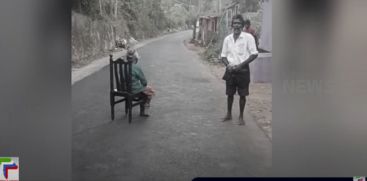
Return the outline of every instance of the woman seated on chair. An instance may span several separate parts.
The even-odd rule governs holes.
[[[150,107],[150,102],[155,93],[155,92],[152,87],[147,84],[147,81],[142,70],[137,64],[139,57],[138,52],[129,48],[128,47],[127,58],[128,60],[133,62],[132,67],[132,93],[136,94],[140,93],[139,97],[145,100],[145,104],[141,106],[140,112],[140,116],[146,117],[150,116],[149,115],[145,113],[145,107]]]

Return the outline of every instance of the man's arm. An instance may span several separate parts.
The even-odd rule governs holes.
[[[227,58],[228,51],[227,38],[225,38],[223,42],[222,50],[221,55],[221,60],[224,64],[226,66],[230,65],[229,64],[229,62]]]
[[[228,71],[232,71],[232,69],[233,67],[229,65],[229,62],[227,58],[228,50],[228,45],[227,38],[225,38],[223,44],[221,55],[221,60],[226,67]]]
[[[229,61],[228,61],[227,57],[222,57],[221,60],[225,66],[228,66],[229,65]]]
[[[246,60],[240,64],[235,67],[235,69],[236,71],[241,69],[245,67],[246,65],[250,63],[258,57],[258,54],[251,54],[253,55],[249,55],[251,56]]]
[[[253,36],[250,36],[250,39],[248,43],[247,50],[248,51],[249,51],[251,55],[250,54],[249,58],[237,66],[236,65],[235,70],[239,70],[243,68],[247,65],[249,64],[258,57],[258,53],[255,40]]]
[[[230,65],[229,66],[229,62],[227,58],[226,57],[222,57],[222,59],[221,59],[225,66],[226,66],[226,70],[230,72],[232,72],[234,69],[234,67]]]

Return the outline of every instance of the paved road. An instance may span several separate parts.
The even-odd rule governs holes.
[[[262,176],[269,175],[272,162],[272,147],[270,142],[249,115],[245,115],[247,126],[237,126],[235,121],[223,123],[219,120],[225,115],[226,103],[226,98],[224,94],[224,83],[213,76],[205,65],[201,64],[196,53],[186,49],[182,41],[188,39],[191,34],[190,30],[174,34],[138,49],[142,59],[139,63],[151,84],[155,87],[157,94],[152,101],[150,110],[151,118],[138,118],[138,106],[133,111],[133,122],[129,125],[123,112],[123,105],[117,105],[116,121],[110,121],[109,92],[109,72],[107,67],[76,83],[72,86],[73,148],[73,180],[175,180],[190,180],[195,177],[202,176]],[[234,118],[238,113],[238,101],[236,98],[234,108]]]

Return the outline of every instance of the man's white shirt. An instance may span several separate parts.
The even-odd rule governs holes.
[[[242,31],[236,42],[234,40],[233,33],[229,35],[224,39],[221,57],[226,57],[230,65],[232,66],[240,64],[246,60],[251,56],[249,55],[258,54],[254,37],[250,34]]]

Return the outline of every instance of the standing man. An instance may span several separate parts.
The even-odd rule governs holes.
[[[239,125],[244,125],[245,123],[243,116],[245,106],[246,102],[246,96],[249,95],[250,72],[249,63],[258,57],[258,53],[254,37],[250,34],[242,31],[244,27],[245,22],[242,15],[237,14],[232,19],[232,23],[233,33],[229,35],[224,39],[222,51],[221,55],[222,61],[226,66],[226,70],[223,78],[226,82],[227,108],[227,113],[223,120],[224,121],[228,121],[232,119],[232,107],[235,93],[238,92],[240,97],[239,106],[240,110],[239,121]]]
[[[252,27],[251,29],[251,21],[248,19],[246,19],[244,23],[246,25],[244,25],[245,27],[243,31],[251,34],[255,39],[256,46],[258,49],[258,39],[255,31]]]

